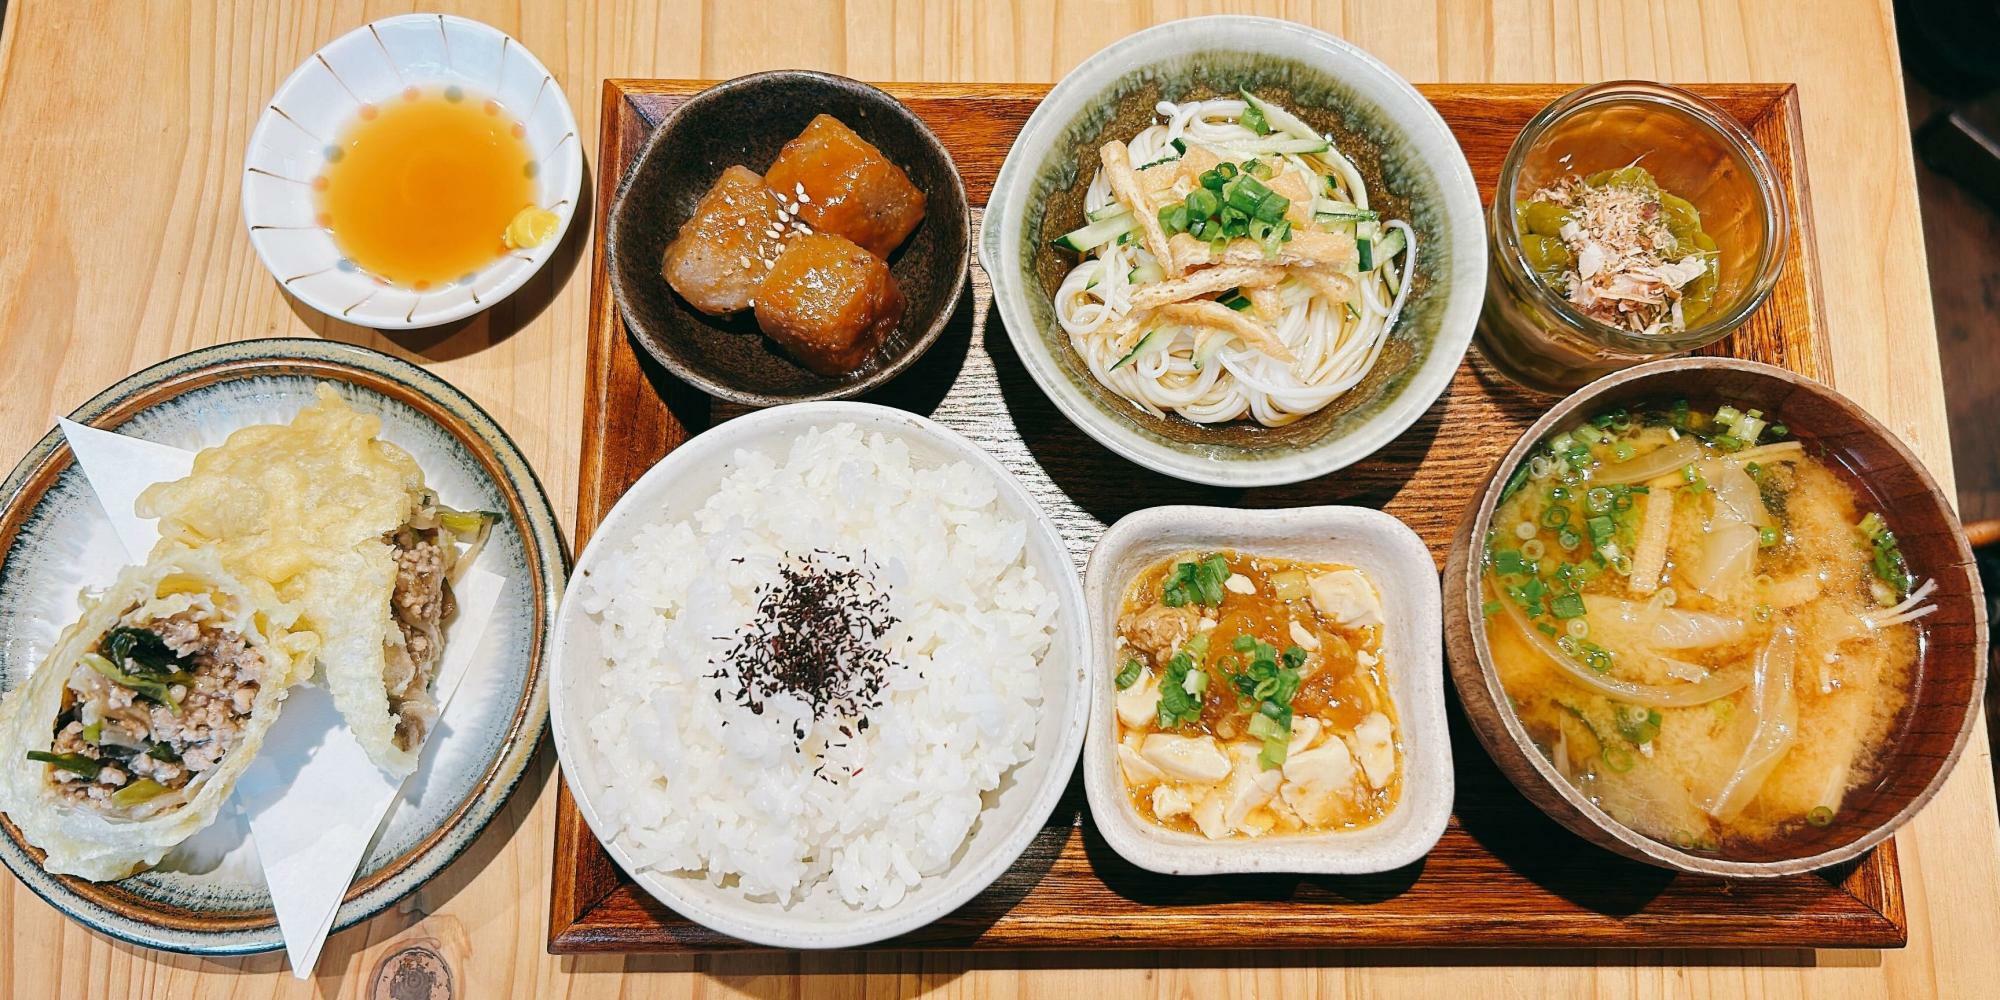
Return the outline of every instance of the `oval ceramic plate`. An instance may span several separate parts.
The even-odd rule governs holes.
[[[542,653],[564,581],[567,561],[552,509],[530,466],[492,418],[458,390],[418,367],[365,348],[308,339],[275,339],[233,343],[197,350],[138,372],[102,392],[71,414],[74,421],[185,449],[212,446],[243,425],[285,420],[312,399],[315,382],[333,381],[351,405],[382,418],[382,437],[410,451],[448,504],[504,513],[479,562],[507,579],[476,663],[451,702],[445,721],[365,859],[334,920],[335,932],[374,914],[425,883],[465,850],[508,799],[537,745],[548,717]],[[282,941],[244,821],[229,803],[217,823],[148,872],[110,883],[46,874],[11,824],[0,819],[0,859],[35,893],[80,922],[120,939],[153,948],[213,955],[253,953],[281,948]],[[14,469],[0,491],[0,684],[10,690],[39,665],[59,631],[74,619],[78,591],[107,582],[127,560],[106,516],[59,430],[51,430]]]
[[[456,320],[480,311],[515,291],[553,255],[573,217],[584,171],[577,125],[563,92],[547,69],[518,41],[482,22],[442,14],[411,14],[375,21],[334,40],[300,65],[273,96],[249,139],[242,181],[242,210],[254,250],[284,289],[318,311],[338,319],[380,329],[422,328]],[[558,215],[557,232],[532,249],[511,251],[481,269],[443,286],[420,291],[390,284],[357,268],[341,251],[319,218],[314,184],[337,152],[337,137],[350,121],[429,86],[445,86],[447,98],[478,101],[517,120],[532,156],[537,203]]]
[[[1347,42],[1299,24],[1257,17],[1215,16],[1172,22],[1130,35],[1086,60],[1052,89],[1019,133],[993,186],[978,251],[1007,333],[1032,377],[1069,420],[1109,449],[1147,468],[1193,482],[1236,487],[1286,484],[1326,474],[1373,453],[1408,428],[1444,392],[1470,342],[1484,295],[1487,254],[1478,188],[1454,134],[1420,93],[1383,63]],[[1210,426],[1152,415],[1098,383],[1056,320],[1052,295],[1077,258],[1052,246],[1051,239],[1083,223],[1083,198],[1102,141],[1129,137],[1155,120],[1155,103],[1233,96],[1240,86],[1288,107],[1347,154],[1367,180],[1372,205],[1408,222],[1418,235],[1415,285],[1375,365],[1359,384],[1325,408],[1284,427],[1266,428],[1245,420]]]

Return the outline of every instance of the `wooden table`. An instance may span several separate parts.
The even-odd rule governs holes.
[[[1302,19],[1357,42],[1415,81],[1591,81],[1624,76],[1681,81],[1796,81],[1801,88],[1817,241],[1839,385],[1904,435],[1949,486],[1950,456],[1891,15],[1886,0],[1713,0],[1645,6],[1613,0],[1468,0],[1287,3],[765,1],[760,3],[623,0],[503,3],[429,4],[490,22],[525,42],[560,78],[594,153],[600,80],[607,76],[721,78],[765,68],[807,66],[874,80],[1051,81],[1096,49],[1148,23],[1225,7]],[[308,332],[385,349],[427,365],[474,396],[508,427],[540,471],[567,520],[573,508],[583,380],[587,237],[578,232],[550,268],[510,301],[458,327],[391,338],[328,320],[285,297],[257,262],[240,223],[238,172],[249,129],[279,80],[323,42],[404,4],[12,1],[0,43],[0,203],[10,211],[0,268],[0,459],[20,454],[54,421],[103,386],[141,366],[216,341]],[[219,961],[150,954],[81,930],[12,882],[0,894],[0,994],[26,996],[384,996],[403,949],[422,945],[443,958],[459,997],[790,996],[1270,996],[1757,995],[1831,997],[1991,994],[2000,971],[2000,846],[1984,727],[1942,795],[1901,836],[1910,947],[1884,953],[1181,953],[1054,957],[832,956],[681,960],[549,957],[545,952],[554,760],[548,752],[507,809],[466,857],[394,911],[332,939],[311,982],[293,981],[281,956]]]

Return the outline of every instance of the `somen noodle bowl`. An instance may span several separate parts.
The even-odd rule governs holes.
[[[1160,121],[1102,150],[1103,162],[1084,194],[1089,224],[1055,242],[1084,256],[1058,287],[1054,312],[1096,380],[1157,417],[1172,413],[1201,424],[1249,418],[1269,427],[1288,424],[1322,409],[1362,382],[1381,354],[1407,295],[1417,247],[1412,227],[1371,210],[1367,184],[1351,160],[1289,111],[1246,92],[1240,98],[1157,104]]]

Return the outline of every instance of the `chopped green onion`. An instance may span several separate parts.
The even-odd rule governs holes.
[[[1781,539],[1779,531],[1773,527],[1767,526],[1759,529],[1759,543],[1761,547],[1771,547],[1777,545]]]
[[[42,751],[27,751],[26,756],[27,760],[39,762],[92,779],[96,778],[105,763],[80,753],[69,753],[59,754]]]
[[[1246,105],[1245,109],[1238,119],[1239,123],[1259,135],[1268,135],[1271,130],[1269,123],[1261,110],[1254,105]]]
[[[1499,601],[1495,600],[1487,600],[1482,606],[1482,614],[1489,617],[1500,612],[1503,608]]]
[[[1811,825],[1817,827],[1825,827],[1830,825],[1835,815],[1834,810],[1829,807],[1822,805],[1814,808],[1806,814],[1806,821]]]
[[[113,806],[124,807],[140,804],[168,793],[172,790],[150,778],[140,778],[111,794],[108,799]]]
[[[1116,687],[1120,690],[1128,689],[1140,679],[1144,669],[1144,663],[1139,659],[1135,657],[1127,660],[1115,678]]]

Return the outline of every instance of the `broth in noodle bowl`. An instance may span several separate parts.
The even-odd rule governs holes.
[[[1084,256],[1059,285],[1054,305],[1058,320],[1097,381],[1157,417],[1172,413],[1199,424],[1250,418],[1265,426],[1282,426],[1319,411],[1359,385],[1378,360],[1405,301],[1418,247],[1411,226],[1370,209],[1366,183],[1355,166],[1326,138],[1285,110],[1246,92],[1241,98],[1158,104],[1161,121],[1102,149],[1103,162],[1084,195],[1088,224],[1055,242]]]

